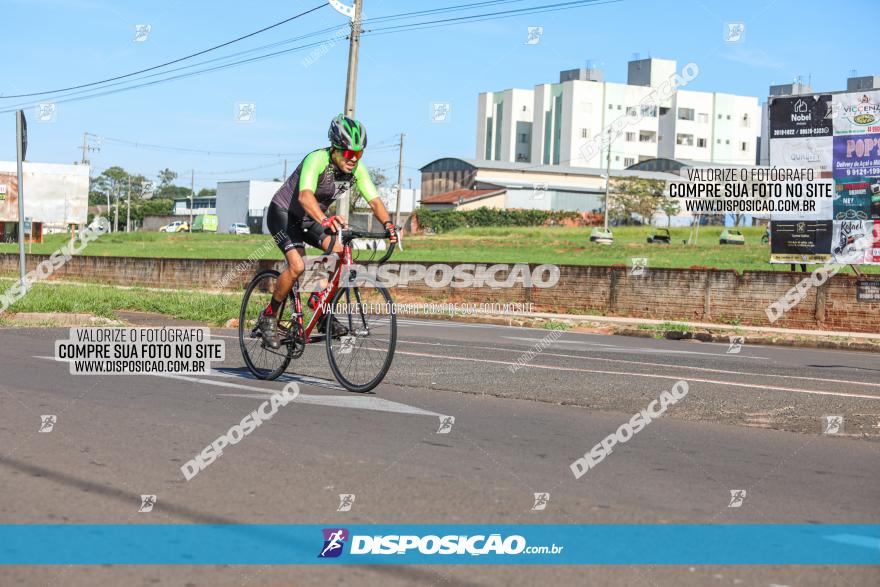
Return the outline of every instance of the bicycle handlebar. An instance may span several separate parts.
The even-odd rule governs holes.
[[[363,238],[364,239],[387,239],[389,235],[388,231],[378,232],[370,232],[347,228],[341,231],[341,236],[343,244],[349,244],[355,239]],[[376,264],[383,264],[391,257],[396,247],[396,243],[389,245],[386,253]]]

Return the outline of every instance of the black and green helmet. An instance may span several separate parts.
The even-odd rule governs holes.
[[[328,137],[332,146],[337,149],[360,151],[365,149],[367,145],[367,135],[365,126],[358,121],[340,114],[331,121],[330,127],[328,133]]]

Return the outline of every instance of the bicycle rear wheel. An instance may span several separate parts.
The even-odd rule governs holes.
[[[349,391],[363,393],[372,390],[383,380],[391,365],[396,345],[397,324],[391,296],[386,288],[368,286],[364,287],[346,287],[338,290],[327,310],[329,319],[336,318],[348,334],[336,337],[326,336],[327,355],[332,372],[339,383]]]
[[[285,344],[285,340],[290,340],[290,332],[297,327],[289,321],[282,320],[289,298],[283,303],[278,312],[278,333],[282,340],[280,349],[274,350],[265,345],[260,334],[258,322],[262,312],[270,302],[279,273],[273,270],[266,270],[256,275],[247,288],[242,303],[239,319],[239,338],[241,353],[249,370],[259,379],[274,380],[286,371],[294,352],[294,344]]]

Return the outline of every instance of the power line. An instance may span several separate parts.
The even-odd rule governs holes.
[[[0,97],[4,99],[27,97],[56,93],[88,87],[118,80],[151,71],[190,59],[227,46],[290,22],[326,6],[323,2],[322,4],[289,18],[237,38],[209,48],[171,61],[134,72],[97,81],[70,87],[53,90],[12,95]]]
[[[106,137],[99,135],[88,133],[88,136],[98,138],[103,141],[114,143],[128,145],[137,148],[141,148],[153,150],[159,150],[210,155],[237,156],[270,157],[276,157],[280,158],[287,157],[292,158],[300,156],[304,156],[308,153],[271,153],[239,152],[208,150],[169,146],[151,144],[115,138]]]
[[[369,31],[364,34],[389,34],[427,28],[435,28],[470,22],[484,21],[523,15],[564,10],[592,5],[615,3],[622,0],[579,0],[571,2],[560,3],[460,17],[400,25]],[[108,91],[89,94],[74,98],[55,100],[56,103],[72,102],[99,97],[203,74],[278,56],[321,45],[332,40],[332,38],[303,45],[213,67]],[[230,58],[229,56],[179,68],[186,69],[211,62]],[[0,113],[12,112],[26,105],[21,104],[0,111]],[[166,71],[154,74],[148,77],[170,73]],[[504,1],[519,1],[517,0],[500,0]],[[475,3],[479,5],[488,3]]]

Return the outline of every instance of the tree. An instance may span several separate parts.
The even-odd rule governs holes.
[[[681,208],[679,201],[668,197],[663,197],[659,206],[659,208],[667,217],[667,228],[671,227],[671,218],[679,213]]]
[[[610,202],[608,206],[609,217],[629,220],[635,215],[639,216],[644,223],[650,223],[653,216],[663,204],[665,199],[663,195],[663,182],[658,180],[651,180],[634,177],[613,178],[609,184],[610,193]]]
[[[217,190],[215,189],[203,188],[198,192],[197,197],[201,198],[206,197],[212,197],[216,196]]]
[[[166,187],[172,185],[174,180],[178,177],[177,173],[167,168],[166,168],[158,173],[159,183],[160,188]]]
[[[387,176],[383,173],[381,169],[377,168],[370,168],[369,173],[370,177],[376,187],[383,187],[387,185],[388,180]]]

